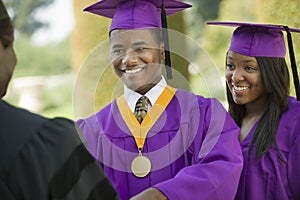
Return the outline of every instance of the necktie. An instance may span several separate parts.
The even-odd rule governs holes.
[[[143,120],[147,113],[148,107],[148,103],[149,101],[147,97],[145,96],[141,96],[143,97],[139,98],[136,104],[135,111],[135,116],[139,122],[141,124]]]

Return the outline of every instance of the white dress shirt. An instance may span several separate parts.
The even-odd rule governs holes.
[[[142,95],[124,86],[124,95],[125,99],[131,110],[134,113],[135,106],[137,101],[141,96],[145,96],[149,99],[150,103],[149,105],[148,103],[148,111],[156,101],[161,94],[163,92],[167,85],[167,83],[164,77],[162,76],[161,80],[152,88],[144,95]]]

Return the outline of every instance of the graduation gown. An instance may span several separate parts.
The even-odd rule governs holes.
[[[244,157],[244,167],[241,178],[236,199],[241,200],[247,199],[248,200],[293,200],[300,199],[300,134],[300,102],[298,102],[293,98],[289,98],[289,107],[287,112],[282,115],[277,132],[276,139],[278,147],[278,151],[274,145],[270,148],[268,153],[258,160],[255,159],[255,145],[249,160],[248,157],[248,152],[252,137],[257,126],[257,124],[255,125],[246,137],[241,143],[241,145]],[[277,156],[279,151],[281,157]]]
[[[126,200],[150,187],[154,187],[160,190],[169,199],[207,199],[211,200],[218,199],[231,199],[235,196],[242,167],[242,155],[238,139],[239,129],[220,103],[215,99],[209,99],[178,89],[168,104],[164,107],[160,116],[151,113],[153,106],[148,113],[151,119],[158,118],[150,127],[143,149],[142,154],[151,160],[152,166],[150,174],[140,179],[131,173],[131,162],[138,154],[136,142],[130,130],[128,119],[124,119],[124,112],[131,112],[126,104],[118,104],[119,99],[115,100],[105,108],[89,118],[80,120],[77,122],[82,131],[90,152],[102,165],[106,174],[119,194],[120,198]],[[162,94],[159,99],[165,99]]]
[[[0,169],[0,199],[7,200],[39,200],[56,199],[73,200],[96,199],[113,199],[117,194],[103,174],[101,169],[86,149],[79,137],[73,122],[69,120],[61,118],[49,119],[12,106],[1,100],[0,101]]]

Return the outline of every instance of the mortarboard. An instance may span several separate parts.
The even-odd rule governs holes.
[[[284,38],[282,31],[287,31],[287,38],[292,69],[297,99],[299,102],[300,98],[300,87],[298,74],[297,70],[292,41],[291,32],[299,32],[300,34],[300,29],[290,28],[287,26],[280,25],[264,24],[260,24],[237,22],[207,22],[208,25],[216,25],[237,27],[234,31],[232,36],[230,45],[229,50],[239,53],[246,56],[257,57],[270,57],[285,58],[286,53],[286,49],[285,45]]]
[[[167,29],[167,23],[166,16],[169,15],[174,14],[187,8],[191,7],[191,5],[177,0],[102,0],[84,9],[86,11],[99,15],[113,19],[110,27],[110,31],[117,29],[139,29],[158,28],[162,28],[162,31],[165,45],[166,57],[165,61],[167,72],[167,77],[168,79],[172,78],[172,74],[170,69],[171,65],[168,36]]]

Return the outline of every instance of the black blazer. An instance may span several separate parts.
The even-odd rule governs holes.
[[[10,105],[4,101],[0,99],[0,199],[8,200],[13,199],[39,200],[56,199],[84,200],[85,199],[117,199],[116,193],[93,158],[88,152],[78,136],[74,122],[64,118],[59,118],[49,119]]]

